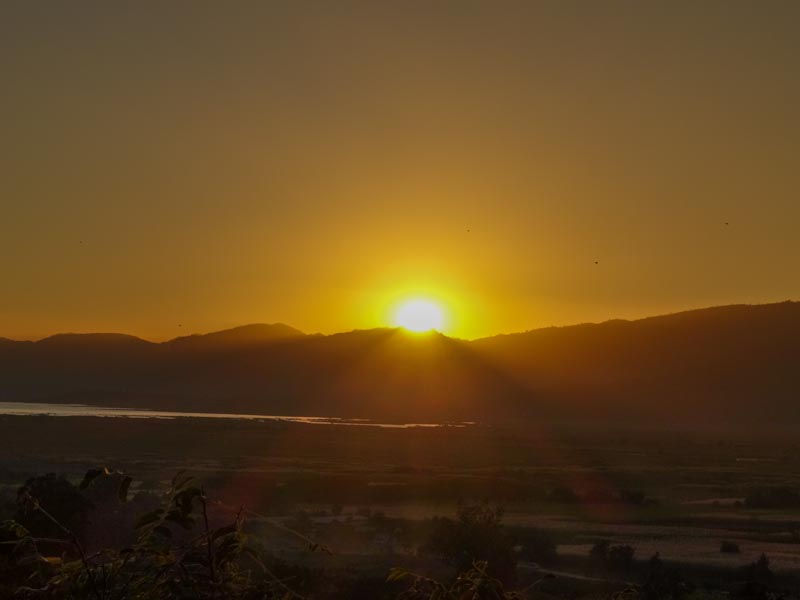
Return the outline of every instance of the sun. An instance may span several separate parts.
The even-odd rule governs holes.
[[[414,332],[425,332],[433,330],[442,330],[445,320],[444,313],[440,306],[431,301],[423,300],[411,300],[400,305],[395,312],[393,320],[395,325]]]

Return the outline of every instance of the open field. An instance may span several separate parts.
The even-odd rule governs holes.
[[[743,501],[753,488],[800,487],[800,454],[792,441],[770,437],[718,437],[687,432],[660,435],[651,431],[608,431],[586,427],[550,426],[392,429],[213,419],[155,420],[2,416],[0,422],[2,502],[8,512],[17,487],[30,475],[58,472],[77,482],[88,467],[107,466],[133,475],[132,493],[159,491],[178,470],[187,469],[201,480],[222,506],[244,506],[253,513],[251,525],[268,547],[295,557],[298,548],[271,529],[271,523],[295,523],[302,514],[304,532],[330,546],[336,559],[305,557],[304,561],[341,563],[370,557],[379,564],[420,561],[415,557],[433,516],[452,516],[461,500],[484,500],[505,507],[505,526],[522,536],[531,531],[545,532],[556,541],[559,563],[551,568],[583,577],[592,572],[587,560],[592,545],[602,540],[634,547],[636,560],[645,561],[658,552],[663,560],[690,569],[733,572],[767,553],[775,572],[789,576],[800,572],[800,508],[749,508]],[[379,514],[404,535],[381,534],[373,515]],[[720,553],[722,540],[738,544],[738,553]]]

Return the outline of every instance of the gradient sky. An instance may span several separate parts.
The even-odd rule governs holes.
[[[155,340],[251,322],[284,322],[313,333],[386,325],[388,306],[408,294],[430,297],[449,305],[452,334],[473,337],[549,325],[654,314],[715,304],[776,301],[800,296],[800,1],[782,1],[434,2],[107,2],[20,0],[0,3],[0,337],[32,338],[60,331],[124,331]]]

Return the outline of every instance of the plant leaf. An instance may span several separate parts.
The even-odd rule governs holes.
[[[166,515],[165,519],[175,523],[188,530],[192,528],[194,524],[194,519],[190,516],[183,514],[177,510],[172,510]]]
[[[129,488],[132,482],[132,478],[129,476],[125,476],[118,488],[118,497],[120,501],[124,503],[127,502],[127,497]]]
[[[83,479],[79,485],[79,489],[82,490],[86,489],[96,478],[104,473],[104,470],[98,469],[89,469],[86,473]]]
[[[171,538],[172,536],[172,531],[167,527],[163,525],[157,525],[153,530],[153,531],[158,533],[164,537],[167,538]]]
[[[238,530],[237,526],[234,524],[228,526],[222,527],[214,531],[212,535],[212,541],[214,541],[221,537],[229,534],[234,533]]]
[[[158,521],[163,513],[163,509],[157,509],[141,516],[135,525],[135,529],[139,529],[156,521]]]
[[[411,573],[404,569],[400,568],[392,568],[389,573],[387,578],[387,582],[400,581],[407,578],[411,576]]]

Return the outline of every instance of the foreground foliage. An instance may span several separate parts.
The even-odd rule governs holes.
[[[189,600],[296,600],[307,596],[319,599],[476,600],[515,600],[547,598],[578,598],[568,581],[528,562],[524,584],[517,577],[517,561],[556,559],[556,543],[543,533],[513,537],[502,524],[502,511],[486,504],[460,504],[455,519],[434,518],[427,540],[418,550],[453,567],[453,576],[439,579],[398,568],[371,578],[364,576],[341,585],[325,573],[299,565],[288,565],[267,553],[244,531],[245,515],[254,515],[298,539],[312,552],[329,550],[311,541],[315,523],[306,513],[297,514],[290,528],[244,509],[232,509],[211,500],[193,478],[180,472],[172,480],[168,490],[159,497],[140,494],[128,501],[131,478],[122,473],[97,468],[88,472],[79,487],[52,475],[30,479],[19,491],[16,518],[0,523],[0,598],[47,598],[55,600]],[[797,595],[773,592],[775,576],[765,555],[741,570],[736,578],[745,584],[725,592],[708,593],[686,582],[675,569],[664,565],[657,553],[647,562],[634,560],[634,547],[599,541],[591,550],[588,563],[603,576],[582,580],[605,584],[605,591],[592,597],[624,600],[789,599]],[[110,507],[125,507],[132,532],[102,532],[118,521],[102,521]],[[401,532],[396,521],[364,509],[363,519],[380,530]],[[99,504],[106,507],[97,518],[88,519],[88,509],[97,510]]]
[[[513,541],[502,525],[503,511],[486,503],[474,504],[460,503],[455,520],[444,517],[434,518],[434,528],[422,550],[428,553],[441,558],[461,572],[474,573],[473,564],[479,564],[491,576],[506,583],[513,582],[517,561]]]
[[[520,592],[507,592],[502,582],[489,574],[487,561],[478,561],[468,570],[459,575],[452,583],[446,584],[431,578],[411,573],[402,569],[393,569],[389,576],[389,581],[410,580],[411,586],[398,596],[398,600],[523,600],[526,596]]]
[[[61,532],[60,538],[39,538],[32,536],[27,528],[13,521],[4,522],[0,531],[6,550],[4,554],[5,570],[18,598],[92,598],[96,600],[153,599],[291,598],[297,595],[270,571],[242,530],[243,520],[241,512],[224,526],[213,528],[209,525],[209,500],[193,478],[179,473],[173,480],[161,506],[143,515],[135,525],[135,543],[119,550],[107,548],[89,556],[78,535],[47,511],[28,487],[20,489],[19,502],[25,514],[48,523],[50,530]],[[81,487],[86,488],[99,478],[119,479],[119,497],[126,500],[130,478],[105,470],[88,471]],[[42,548],[55,546],[62,548],[59,556],[48,556]]]

